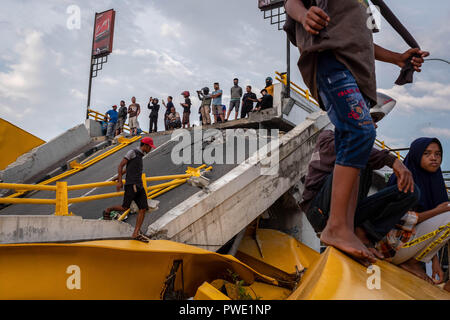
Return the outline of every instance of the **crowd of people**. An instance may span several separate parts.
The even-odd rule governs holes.
[[[234,84],[230,90],[231,97],[229,107],[227,113],[227,106],[223,104],[223,90],[220,89],[220,83],[214,83],[214,91],[210,93],[210,89],[206,87],[196,92],[201,103],[198,111],[200,124],[205,125],[228,122],[233,111],[235,112],[235,120],[247,118],[253,112],[258,112],[265,109],[273,108],[273,79],[269,76],[259,98],[252,91],[252,86],[247,85],[245,93],[239,85],[239,79],[234,79]],[[141,105],[136,102],[136,97],[131,98],[131,104],[127,107],[125,101],[120,101],[120,109],[115,105],[106,114],[103,124],[104,134],[110,139],[124,132],[124,126],[128,119],[131,135],[135,136],[142,132],[138,119],[142,111]],[[192,106],[191,95],[189,91],[185,91],[181,94],[185,101],[179,105],[182,109],[182,117],[177,110],[173,102],[173,97],[169,96],[166,103],[164,99],[161,101],[165,109],[164,116],[164,123],[165,131],[191,127],[191,120]],[[149,119],[149,133],[153,133],[158,132],[158,123],[161,106],[158,98],[150,97],[149,102],[147,107],[150,112]]]

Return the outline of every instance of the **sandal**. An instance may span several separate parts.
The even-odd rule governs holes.
[[[144,234],[140,233],[135,239],[134,237],[134,240],[146,243],[149,243],[150,242],[150,238],[146,237]]]

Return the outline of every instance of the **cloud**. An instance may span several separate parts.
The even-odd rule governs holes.
[[[169,23],[164,23],[161,27],[161,36],[166,37],[174,37],[178,39],[182,37],[181,32],[181,24],[179,23],[175,23],[167,24]]]
[[[176,0],[167,1],[149,0],[118,1],[112,0],[100,0],[93,2],[77,0],[14,1],[3,0],[0,15],[0,33],[3,45],[0,49],[0,115],[40,137],[47,140],[84,121],[87,96],[89,64],[94,13],[114,7],[117,12],[113,54],[93,82],[92,93],[92,108],[103,112],[121,100],[129,101],[134,95],[144,108],[141,122],[147,130],[147,101],[150,96],[166,99],[170,95],[174,97],[176,106],[181,112],[181,91],[188,90],[195,95],[195,91],[219,81],[224,92],[224,104],[228,104],[230,88],[234,77],[238,77],[242,86],[250,84],[256,93],[263,87],[265,78],[276,70],[282,72],[286,71],[286,35],[274,26],[258,11],[255,1],[229,0],[188,1]],[[392,88],[392,81],[399,74],[396,66],[376,70],[380,86],[397,99],[399,112],[408,113],[405,117],[393,117],[386,119],[385,131],[388,137],[397,137],[403,141],[386,139],[388,143],[402,145],[423,128],[429,126],[445,128],[445,123],[439,122],[450,114],[447,106],[450,78],[439,63],[430,62],[416,78],[420,81],[411,86]],[[444,56],[450,51],[449,42],[443,40],[448,33],[447,16],[442,14],[449,1],[436,0],[442,8],[439,12],[423,11],[423,23],[409,24],[410,30],[424,47],[432,46],[433,54]],[[391,50],[406,50],[406,45],[385,25],[376,37]],[[80,30],[68,30],[66,8],[73,4],[80,6],[82,22]],[[407,8],[399,4],[392,4],[403,22],[411,18],[409,9],[419,7],[419,2],[415,0]],[[296,63],[299,54],[297,48],[292,48],[292,80],[303,85]],[[191,120],[198,121],[199,100],[194,96]],[[388,125],[393,118],[398,119],[394,126]],[[161,114],[159,128],[163,127]]]
[[[387,136],[382,134],[377,136],[377,139],[382,142],[384,141],[386,146],[392,149],[404,148],[404,146],[410,143],[406,143],[404,138],[402,138]]]
[[[0,73],[0,97],[4,99],[9,98],[16,101],[19,99],[25,99],[30,101],[34,99],[33,91],[41,85],[41,71],[39,67],[45,56],[45,48],[42,42],[42,33],[35,30],[28,30],[19,35],[24,36],[24,40],[17,45],[14,51],[18,57],[18,61],[8,66],[10,70],[9,72]]]
[[[79,100],[85,101],[87,99],[87,95],[84,93],[83,93],[77,89],[71,89],[70,92],[71,95],[75,98]]]
[[[428,127],[423,129],[422,130],[423,133],[431,136],[435,136],[439,138],[443,138],[450,139],[450,129],[446,128],[438,128],[432,127]]]
[[[110,77],[102,77],[104,78],[100,78],[99,81],[100,82],[106,85],[111,86],[118,86],[120,83],[121,82],[117,79]]]
[[[450,111],[450,83],[442,83],[426,81],[418,81],[418,82],[409,86],[395,86],[390,89],[379,89],[379,91],[392,97],[397,100],[397,108],[403,111],[410,112],[414,111],[427,112],[432,110],[443,111]]]

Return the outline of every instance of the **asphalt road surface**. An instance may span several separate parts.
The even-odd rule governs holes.
[[[186,148],[191,150],[191,164],[176,165],[172,160],[172,151],[175,146],[179,146],[179,141],[171,141],[171,135],[157,135],[153,137],[157,148],[144,158],[144,172],[148,177],[155,176],[184,174],[189,166],[197,167],[205,163],[195,163],[196,154],[214,146],[223,148],[224,158],[230,149],[225,148],[225,143],[219,139],[208,139],[211,141],[200,143],[201,148],[193,149],[194,140],[191,136],[191,145],[187,144]],[[107,181],[116,175],[118,166],[128,151],[139,146],[139,141],[121,150],[88,168],[65,179],[69,185],[74,185]],[[160,201],[158,210],[146,215],[142,230],[146,230],[150,224],[173,208],[201,190],[188,184],[185,184],[155,199]],[[100,219],[105,208],[122,204],[122,198],[113,198],[70,205],[69,211],[86,219]],[[30,205],[20,204],[7,207],[0,211],[1,215],[52,215],[55,209],[53,205]],[[212,164],[214,170],[206,175],[213,182],[219,179],[238,165],[239,164]],[[69,198],[80,197],[87,195],[95,195],[116,192],[115,187],[92,189],[69,192]],[[31,198],[50,199],[55,199],[55,192],[40,191],[27,196]],[[131,215],[126,222],[134,226],[136,221],[136,215]],[[249,138],[246,138],[245,159],[249,157]],[[236,152],[237,144],[230,147]],[[158,184],[163,182],[149,184]]]

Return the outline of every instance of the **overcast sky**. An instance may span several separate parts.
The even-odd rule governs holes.
[[[143,129],[148,130],[147,102],[150,96],[162,98],[172,95],[180,112],[181,92],[187,90],[192,93],[205,86],[211,87],[214,82],[219,81],[225,94],[224,102],[228,103],[232,78],[239,77],[242,86],[252,84],[258,93],[268,75],[275,77],[274,71],[285,71],[285,34],[263,18],[257,7],[257,0],[112,0],[81,1],[51,0],[34,1],[27,0],[1,0],[0,31],[2,42],[0,49],[0,117],[5,119],[47,141],[84,121],[87,95],[89,66],[94,14],[112,8],[117,11],[114,52],[93,84],[92,109],[104,112],[123,99],[129,104],[133,95],[145,110],[140,121]],[[400,70],[395,66],[377,63],[378,89],[398,100],[397,108],[380,125],[378,136],[392,147],[407,147],[413,139],[422,136],[437,136],[444,144],[445,151],[450,153],[450,65],[438,62],[426,62],[422,74],[415,74],[415,83],[401,87],[393,86]],[[411,0],[386,0],[425,50],[431,51],[432,58],[444,58],[450,60],[450,2],[446,0],[433,0],[432,8],[427,1]],[[376,43],[392,50],[402,52],[408,48],[387,23],[383,21],[380,33],[375,36]],[[69,29],[66,22],[72,17],[67,10],[73,4],[81,9],[81,28]],[[303,84],[296,65],[299,55],[296,48],[292,48],[293,66],[293,81]],[[192,119],[197,120],[198,101],[194,99]],[[444,168],[450,169],[450,158],[445,156]]]

